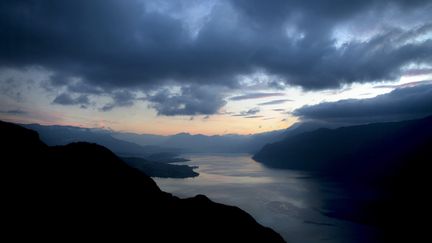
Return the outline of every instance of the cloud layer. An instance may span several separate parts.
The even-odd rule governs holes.
[[[69,93],[53,103],[61,104],[82,103],[77,100],[65,98],[88,94],[112,96],[114,102],[105,105],[102,109],[107,111],[117,106],[129,106],[135,101],[119,97],[119,91],[133,91],[138,90],[149,93],[148,100],[160,115],[172,115],[214,114],[223,106],[226,93],[211,94],[208,101],[195,93],[202,86],[218,86],[242,91],[242,78],[258,72],[279,77],[267,84],[271,88],[280,83],[299,86],[307,90],[334,88],[347,83],[397,79],[407,65],[432,65],[432,41],[430,37],[432,28],[432,3],[428,1],[389,0],[385,1],[329,1],[235,0],[186,2],[180,1],[118,1],[114,0],[38,1],[27,0],[21,1],[5,0],[0,2],[0,67],[21,68],[37,65],[52,71],[51,86],[66,87]],[[182,90],[179,95],[168,94],[165,88],[172,85],[179,86]],[[180,102],[179,106],[170,108],[160,100],[173,104]],[[234,100],[247,99],[246,95],[230,98]]]
[[[64,105],[88,105],[89,103],[89,101],[88,96],[84,95],[81,95],[77,97],[73,97],[67,93],[63,93],[59,95],[53,100],[54,105],[55,104]]]
[[[295,110],[293,114],[300,117],[303,120],[311,120],[327,122],[347,123],[351,123],[355,124],[359,123],[383,121],[394,121],[424,117],[432,114],[432,85],[420,85],[412,87],[405,87],[399,88],[387,94],[380,95],[376,97],[367,99],[354,99],[342,100],[335,102],[327,102],[309,106],[305,106]]]
[[[266,102],[259,103],[258,105],[262,106],[269,105],[273,105],[282,104],[293,100],[287,99],[280,99],[278,100],[274,100]]]
[[[155,109],[158,115],[174,116],[175,115],[208,115],[217,113],[221,107],[223,107],[226,103],[221,94],[210,87],[200,86],[190,86],[181,88],[180,92],[175,93],[165,89],[148,96],[146,100],[152,103],[151,107]]]

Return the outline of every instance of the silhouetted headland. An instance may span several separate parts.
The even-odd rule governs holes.
[[[122,157],[120,158],[130,166],[139,170],[151,177],[168,178],[184,178],[195,177],[200,174],[194,171],[195,167],[184,165],[174,165],[169,163],[178,162],[184,162],[189,160],[181,158],[174,158],[170,159],[166,162],[158,161],[150,161],[145,159],[133,157]]]
[[[29,239],[36,240],[108,240],[153,242],[284,242],[280,235],[268,228],[261,226],[248,214],[236,207],[215,203],[202,195],[186,199],[180,199],[160,190],[153,180],[138,170],[130,167],[109,150],[96,144],[78,142],[62,146],[49,147],[40,141],[36,132],[10,123],[0,122],[2,157],[1,168],[4,190],[2,196],[2,212],[3,230],[15,240]]]
[[[382,236],[381,240],[388,242],[401,242],[415,242],[426,234],[425,224],[421,221],[425,212],[430,212],[430,200],[427,200],[429,190],[430,164],[432,160],[432,116],[421,119],[398,122],[379,123],[331,129],[320,129],[286,138],[279,142],[267,145],[252,158],[269,166],[280,168],[312,171],[320,175],[323,179],[338,183],[346,192],[345,196],[341,195],[341,199],[328,202],[328,210],[325,214],[332,216],[377,226],[381,230]]]

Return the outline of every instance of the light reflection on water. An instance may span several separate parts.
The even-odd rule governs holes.
[[[268,168],[252,160],[249,154],[190,154],[182,157],[189,158],[191,162],[181,163],[200,167],[196,171],[200,173],[199,177],[183,179],[174,179],[154,178],[161,189],[182,198],[203,194],[216,202],[237,206],[251,214],[259,223],[272,228],[283,236],[287,242],[366,242],[365,236],[369,234],[369,228],[361,225],[328,217],[320,213],[326,200],[340,197],[340,192],[333,186],[328,183],[317,182],[311,175],[302,172],[287,170],[281,170]]]

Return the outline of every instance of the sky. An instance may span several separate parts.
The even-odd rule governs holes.
[[[99,0],[51,1],[2,0],[0,4],[0,119],[13,122],[67,125],[104,128],[120,131],[169,135],[183,132],[207,134],[250,134],[286,128],[299,121],[335,122],[349,124],[410,119],[432,114],[432,2],[419,0],[320,0],[201,0],[145,0]]]

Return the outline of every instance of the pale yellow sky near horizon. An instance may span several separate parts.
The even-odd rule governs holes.
[[[338,89],[315,91],[304,91],[297,87],[288,87],[282,91],[283,95],[269,97],[239,100],[230,100],[229,97],[246,94],[239,92],[233,93],[226,98],[227,104],[221,108],[218,114],[208,116],[204,115],[190,116],[159,116],[149,105],[146,101],[136,102],[133,106],[119,107],[107,112],[101,111],[97,104],[108,102],[108,98],[100,97],[92,99],[93,104],[85,109],[75,106],[67,106],[52,104],[53,100],[60,91],[47,92],[43,87],[43,82],[48,78],[36,70],[31,70],[26,73],[10,73],[14,76],[15,88],[2,93],[0,108],[0,119],[20,123],[38,123],[44,125],[67,125],[94,128],[102,128],[111,129],[115,131],[165,135],[170,135],[185,132],[193,134],[219,135],[226,134],[252,134],[287,128],[299,120],[289,113],[305,105],[313,105],[323,102],[354,98],[358,99],[369,98],[392,91],[391,87],[381,88],[376,86],[389,85],[398,85],[423,80],[432,79],[432,75],[402,76],[397,82],[381,82],[345,85]],[[259,109],[259,111],[250,118],[243,116],[232,116],[251,109]],[[279,100],[291,100],[271,105],[262,105],[262,103]],[[261,92],[276,92],[269,90],[265,90]],[[6,76],[0,80],[7,80]],[[28,79],[30,75],[32,79]]]

